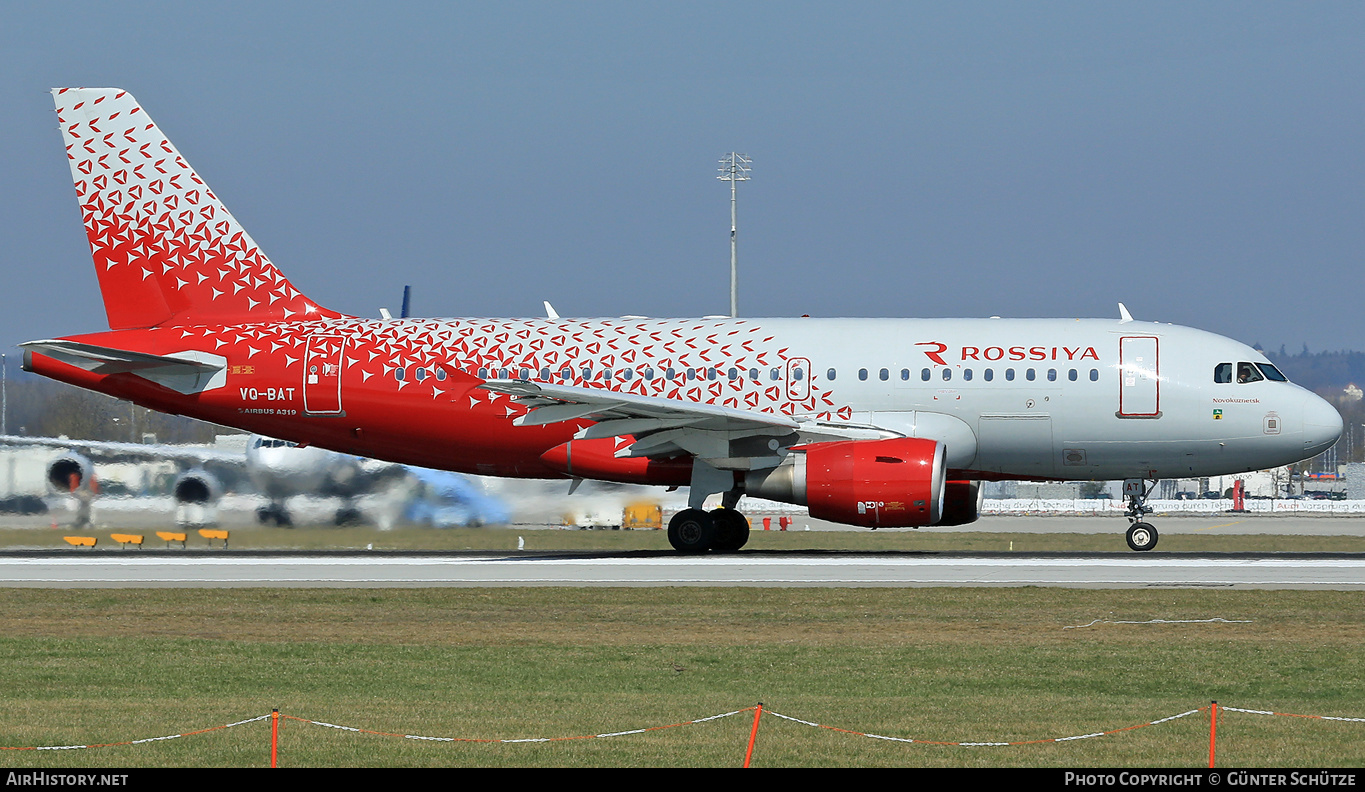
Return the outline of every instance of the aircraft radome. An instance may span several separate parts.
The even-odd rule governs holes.
[[[1342,419],[1330,404],[1287,380],[1260,352],[1231,339],[1185,327],[1134,321],[1124,311],[1118,320],[714,319],[370,319],[341,315],[306,298],[269,260],[130,95],[118,89],[57,89],[53,94],[111,331],[24,344],[28,370],[145,405],[304,444],[419,466],[507,477],[586,479],[690,487],[689,506],[670,521],[668,538],[679,552],[734,551],[748,540],[748,523],[736,507],[745,494],[806,505],[812,517],[866,527],[954,525],[977,519],[980,480],[1131,480],[1128,541],[1136,551],[1154,547],[1158,533],[1146,522],[1144,480],[1229,474],[1296,462],[1332,446],[1342,431]],[[705,498],[719,492],[724,507],[704,512]]]

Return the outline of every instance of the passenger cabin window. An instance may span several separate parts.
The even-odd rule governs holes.
[[[910,373],[909,369],[902,369],[900,372],[900,377],[902,381],[909,381],[910,377]]]
[[[942,378],[944,381],[948,381],[952,379],[952,368],[944,368],[942,374]]]
[[[926,382],[930,380],[931,376],[931,371],[928,367],[921,370],[921,380]]]
[[[1070,369],[1068,372],[1068,379],[1073,382],[1077,381],[1078,377],[1078,373],[1076,369]]]
[[[864,368],[858,370],[858,377],[860,381],[865,381],[868,377],[868,370]]]
[[[833,382],[836,378],[836,369],[830,368],[827,372],[827,379]]]
[[[1099,380],[1099,373],[1098,369],[1091,369],[1089,377],[1092,382]]]
[[[992,368],[986,368],[983,373],[984,379],[989,382],[993,380],[994,376]]]
[[[885,368],[879,369],[879,379],[882,381],[889,381],[889,370]]]
[[[973,378],[973,371],[971,368],[963,369],[963,379],[970,382]]]

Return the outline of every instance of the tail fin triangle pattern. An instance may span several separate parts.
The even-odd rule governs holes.
[[[340,317],[301,295],[267,257],[128,92],[111,88],[63,88],[52,91],[71,171],[111,329],[147,328],[156,326],[284,321]]]

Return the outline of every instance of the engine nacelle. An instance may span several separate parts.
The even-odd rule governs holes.
[[[75,452],[66,452],[47,465],[46,475],[47,481],[54,492],[66,494],[75,493],[82,490],[97,491],[92,464],[89,459]]]
[[[176,503],[175,518],[178,527],[197,527],[217,525],[217,514],[216,503],[222,492],[222,488],[217,478],[203,468],[194,468],[183,473],[176,479],[172,492]]]
[[[950,481],[946,484],[942,517],[937,526],[954,526],[970,524],[978,519],[981,513],[984,495],[984,490],[978,481]]]
[[[203,468],[195,468],[181,474],[176,480],[173,487],[173,494],[175,501],[178,505],[190,504],[207,506],[216,503],[222,491],[222,487],[217,478]]]
[[[746,494],[807,506],[812,517],[866,527],[914,527],[937,524],[942,521],[946,481],[945,447],[937,441],[920,438],[894,438],[890,439],[829,442],[794,448],[783,464],[770,470],[752,471],[745,475]]]

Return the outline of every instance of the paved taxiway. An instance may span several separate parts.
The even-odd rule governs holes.
[[[1199,556],[1184,554],[957,554],[767,553],[682,557],[667,553],[543,553],[383,554],[379,553],[291,554],[257,552],[207,553],[165,553],[7,554],[0,557],[0,586],[47,587],[329,587],[638,586],[907,587],[936,586],[1049,586],[1105,588],[1186,587],[1285,588],[1360,590],[1365,587],[1365,556],[1358,554],[1223,554]]]

